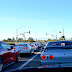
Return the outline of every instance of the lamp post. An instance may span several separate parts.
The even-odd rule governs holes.
[[[27,27],[25,26],[23,26],[16,29],[16,44],[17,42],[17,30],[23,27]]]

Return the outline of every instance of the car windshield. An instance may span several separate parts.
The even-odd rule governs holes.
[[[14,70],[16,69],[21,70],[24,68],[29,68],[33,67],[46,68],[46,67],[51,68],[56,68],[56,66],[60,67],[65,66],[63,67],[67,66],[68,68],[68,66],[72,67],[72,34],[72,0],[0,0],[0,71],[7,72],[11,71],[9,70]],[[71,64],[71,65],[67,65],[70,64]]]
[[[46,45],[49,46],[59,46],[60,45],[59,42],[50,42]]]

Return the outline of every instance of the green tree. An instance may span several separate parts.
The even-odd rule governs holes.
[[[40,40],[36,41],[39,42],[40,42]]]
[[[49,39],[46,41],[51,41],[51,39]]]
[[[4,38],[3,42],[7,42],[6,38],[5,40]]]
[[[31,36],[30,38],[29,36],[28,41],[32,42],[36,42],[35,41]]]
[[[12,41],[10,39],[12,38],[8,38],[7,41],[8,42]]]
[[[18,38],[18,42],[23,42],[23,38]]]

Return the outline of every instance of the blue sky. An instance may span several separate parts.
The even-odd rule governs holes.
[[[0,38],[1,40],[4,39],[15,37],[16,37],[16,29],[20,27],[22,27],[23,28],[18,29],[17,33],[19,36],[17,37],[22,37],[24,36],[18,34],[25,32],[30,31],[31,31],[31,34],[27,34],[27,32],[25,35],[27,40],[28,37],[33,37],[34,39],[38,38],[37,39],[41,38],[41,39],[56,38],[54,37],[49,36],[51,35],[46,36],[46,33],[51,34],[57,35],[56,34],[57,32],[58,38],[63,34],[59,34],[59,31],[63,31],[63,27],[64,27],[65,33],[64,33],[66,37],[67,38],[71,38],[72,36],[72,0],[1,0],[0,3]],[[21,26],[26,26],[24,27]]]

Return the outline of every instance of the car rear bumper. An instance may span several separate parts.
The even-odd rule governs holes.
[[[68,61],[60,60],[62,61],[58,61],[54,60],[56,61],[49,60],[51,61],[45,60],[40,60],[42,65],[51,65],[62,64],[67,64],[72,63],[72,60]]]

